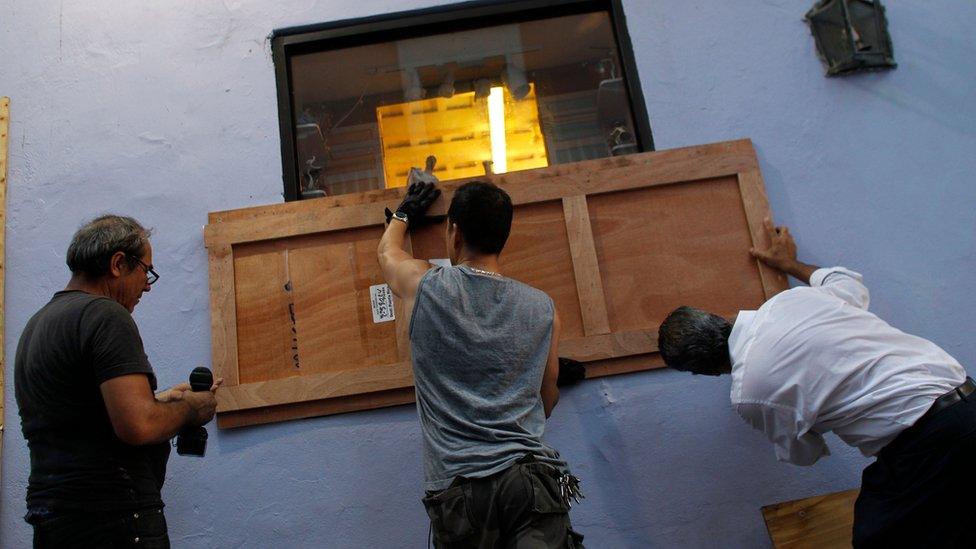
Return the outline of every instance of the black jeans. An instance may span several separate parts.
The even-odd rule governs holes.
[[[974,513],[970,498],[976,487],[976,393],[954,405],[920,421],[902,432],[878,454],[877,460],[864,470],[860,495],[855,504],[853,544],[855,548],[928,547],[938,548],[973,547],[976,543],[971,532]]]
[[[25,519],[34,526],[34,549],[63,548],[87,548],[108,549],[131,548],[166,549],[170,548],[165,517],[161,508],[154,508],[125,512],[60,512],[53,514],[31,510]]]
[[[583,536],[572,530],[568,514],[569,508],[561,496],[557,479],[558,473],[553,467],[540,463],[529,462],[515,464],[501,472],[485,478],[467,479],[459,478],[448,488],[440,492],[429,494],[422,500],[430,518],[435,546],[440,549],[470,548],[487,549],[547,549],[554,548],[583,549]]]

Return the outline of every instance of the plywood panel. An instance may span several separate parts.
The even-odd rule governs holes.
[[[512,233],[500,258],[502,273],[547,292],[554,300],[564,323],[559,354],[589,363],[589,377],[658,368],[663,365],[657,352],[657,329],[665,314],[679,304],[698,305],[731,317],[741,308],[753,308],[785,287],[785,280],[759,270],[747,249],[764,238],[759,224],[769,211],[751,144],[745,140],[512,173],[488,178],[507,191],[516,205]],[[410,312],[396,301],[397,321],[374,324],[369,303],[369,286],[383,283],[374,252],[384,227],[383,206],[395,208],[404,190],[391,190],[212,214],[204,233],[211,259],[215,367],[230,381],[218,393],[219,425],[232,426],[395,405],[412,399],[407,330]],[[447,258],[444,220],[412,231],[408,242],[414,256],[423,259]],[[441,184],[442,196],[431,206],[431,215],[443,215],[454,192],[464,181]]]
[[[442,218],[439,222],[430,224],[412,229],[408,235],[410,239],[410,244],[414,257],[427,260],[448,258],[449,256],[446,244],[446,222]]]
[[[288,250],[282,250],[272,245],[261,245],[239,253],[234,260],[234,275],[236,294],[236,303],[238,366],[240,383],[263,381],[300,374],[301,360],[293,318],[294,303],[288,271]]]
[[[583,337],[579,298],[573,273],[573,263],[565,225],[565,216],[561,200],[523,205],[516,207],[511,234],[505,249],[499,258],[500,267],[505,275],[542,290],[553,299],[562,323],[563,338]]]
[[[766,525],[774,546],[778,549],[835,549],[848,548],[852,546],[854,504],[860,490],[854,489],[845,491],[766,506],[762,510]]]
[[[758,307],[764,300],[764,291],[755,262],[747,253],[752,243],[742,204],[737,179],[732,176],[718,179],[589,196],[588,202],[601,273],[603,278],[612,332],[659,325],[670,311],[681,304],[706,308],[720,315],[731,316],[741,309]]]
[[[302,374],[307,375],[389,363],[397,361],[396,325],[392,322],[374,323],[370,301],[370,286],[384,283],[376,258],[376,250],[381,234],[378,227],[355,232],[358,238],[349,238],[337,243],[325,235],[321,236],[319,245],[290,252],[290,271],[295,290],[295,309],[299,348],[303,363]]]

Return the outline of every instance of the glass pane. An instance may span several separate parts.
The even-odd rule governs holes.
[[[442,180],[529,169],[637,151],[633,120],[609,16],[606,12],[595,12],[290,56],[298,168],[303,197],[340,194],[405,185],[410,167],[423,168],[428,157],[435,157],[434,174]]]

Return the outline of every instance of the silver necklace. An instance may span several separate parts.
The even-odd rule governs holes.
[[[465,267],[471,270],[476,273],[488,276],[496,277],[500,278],[503,276],[500,274],[495,272],[479,269],[473,266],[465,265]]]

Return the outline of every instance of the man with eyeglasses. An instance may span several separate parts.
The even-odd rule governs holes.
[[[169,453],[169,439],[185,428],[203,425],[213,419],[216,403],[213,393],[220,380],[209,391],[193,392],[187,382],[155,394],[156,378],[145,353],[139,332],[131,314],[142,296],[159,277],[153,269],[149,232],[131,217],[107,215],[95,219],[78,229],[67,251],[67,264],[72,274],[69,283],[29,320],[20,338],[15,361],[15,390],[23,431],[30,450],[31,470],[27,491],[27,522],[34,526],[34,547],[170,547],[160,492]]]

